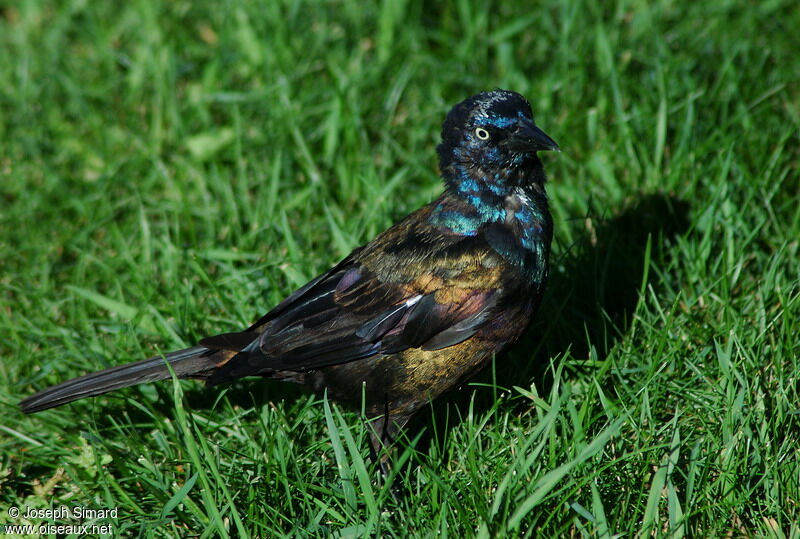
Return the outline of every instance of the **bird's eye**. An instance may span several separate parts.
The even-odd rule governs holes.
[[[479,140],[488,140],[490,136],[489,132],[486,129],[479,127],[474,131]]]

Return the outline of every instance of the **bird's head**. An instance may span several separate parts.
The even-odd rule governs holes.
[[[538,165],[536,151],[559,150],[558,145],[547,135],[535,125],[530,105],[524,97],[514,91],[499,90],[479,93],[454,106],[445,119],[442,131],[442,141],[438,148],[440,168],[446,180],[458,188],[460,182],[482,182],[487,187],[499,192],[511,186],[505,183],[518,181],[521,177],[519,170]]]

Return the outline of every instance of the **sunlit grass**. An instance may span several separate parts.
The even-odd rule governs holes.
[[[101,2],[29,0],[0,6],[0,376],[0,523],[26,523],[8,516],[6,508],[70,505],[120,509],[114,530],[125,535],[421,535],[537,535],[798,536],[800,515],[799,250],[800,13],[793,2],[562,1],[486,3],[463,1],[431,8],[419,2]],[[556,227],[550,286],[539,316],[521,343],[478,378],[426,412],[398,447],[398,465],[384,482],[368,459],[367,430],[356,414],[289,385],[257,381],[207,389],[190,382],[144,386],[27,417],[16,409],[18,399],[69,377],[194,343],[203,335],[239,329],[397,219],[439,194],[435,148],[447,109],[474,92],[495,87],[514,89],[530,98],[539,123],[565,151],[543,157]]]

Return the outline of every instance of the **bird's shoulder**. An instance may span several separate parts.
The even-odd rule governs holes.
[[[484,233],[465,234],[437,225],[431,217],[443,207],[447,207],[451,202],[445,195],[412,213],[353,253],[351,263],[375,275],[376,279],[381,282],[403,284],[420,293],[428,293],[443,288],[495,287],[500,285],[509,267],[507,263],[491,246]]]

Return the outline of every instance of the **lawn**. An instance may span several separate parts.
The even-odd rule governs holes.
[[[117,518],[86,518],[83,523],[110,524],[115,534],[154,536],[378,535],[383,536],[615,535],[800,537],[800,32],[797,1],[562,0],[493,3],[465,0],[424,7],[424,2],[244,1],[150,1],[112,2],[23,0],[0,5],[0,524],[78,524],[80,518],[13,516],[12,508],[117,509]],[[440,193],[435,150],[443,117],[452,105],[479,90],[509,88],[528,96],[540,126],[560,144],[563,153],[543,155],[555,228],[550,284],[539,315],[523,339],[483,374],[424,412],[398,448],[399,463],[387,481],[378,481],[360,416],[289,384],[251,380],[206,390],[197,382],[153,383],[26,417],[16,407],[20,398],[69,377],[192,344],[204,335],[240,329],[357,246]]]

